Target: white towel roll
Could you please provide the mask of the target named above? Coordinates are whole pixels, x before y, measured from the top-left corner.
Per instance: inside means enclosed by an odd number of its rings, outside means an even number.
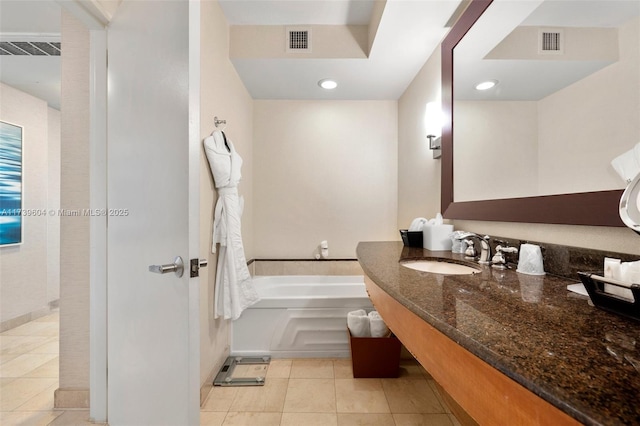
[[[347,318],[347,325],[353,337],[370,337],[370,329],[369,318],[365,310],[356,310],[348,313]]]
[[[389,334],[389,330],[381,317],[377,311],[371,311],[368,315],[369,320],[371,337],[385,337]]]

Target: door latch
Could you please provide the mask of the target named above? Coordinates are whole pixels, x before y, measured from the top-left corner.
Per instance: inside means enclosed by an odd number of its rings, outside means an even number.
[[[190,262],[190,276],[191,278],[200,276],[199,275],[199,269],[207,266],[209,262],[205,259],[191,259]]]

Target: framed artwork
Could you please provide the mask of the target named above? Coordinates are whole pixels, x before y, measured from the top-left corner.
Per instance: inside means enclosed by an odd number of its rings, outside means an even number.
[[[23,127],[18,125],[0,121],[0,246],[21,244],[23,232],[23,195],[22,191],[23,185]]]

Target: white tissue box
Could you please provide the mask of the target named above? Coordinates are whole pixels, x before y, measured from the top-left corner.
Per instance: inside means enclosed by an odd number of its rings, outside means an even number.
[[[450,236],[453,232],[453,225],[443,224],[441,225],[425,225],[423,228],[423,247],[433,251],[451,251],[452,247],[452,241]]]

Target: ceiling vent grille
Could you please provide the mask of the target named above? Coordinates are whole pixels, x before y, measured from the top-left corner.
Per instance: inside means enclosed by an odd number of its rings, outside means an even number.
[[[26,42],[14,41],[12,42],[0,42],[0,55],[31,56],[61,56],[61,42]]]
[[[546,54],[559,54],[563,53],[563,32],[560,30],[541,30],[539,40],[539,53]]]
[[[310,28],[302,28],[298,27],[294,28],[290,27],[287,30],[286,39],[287,43],[286,47],[286,51],[292,53],[311,52],[311,32]]]

